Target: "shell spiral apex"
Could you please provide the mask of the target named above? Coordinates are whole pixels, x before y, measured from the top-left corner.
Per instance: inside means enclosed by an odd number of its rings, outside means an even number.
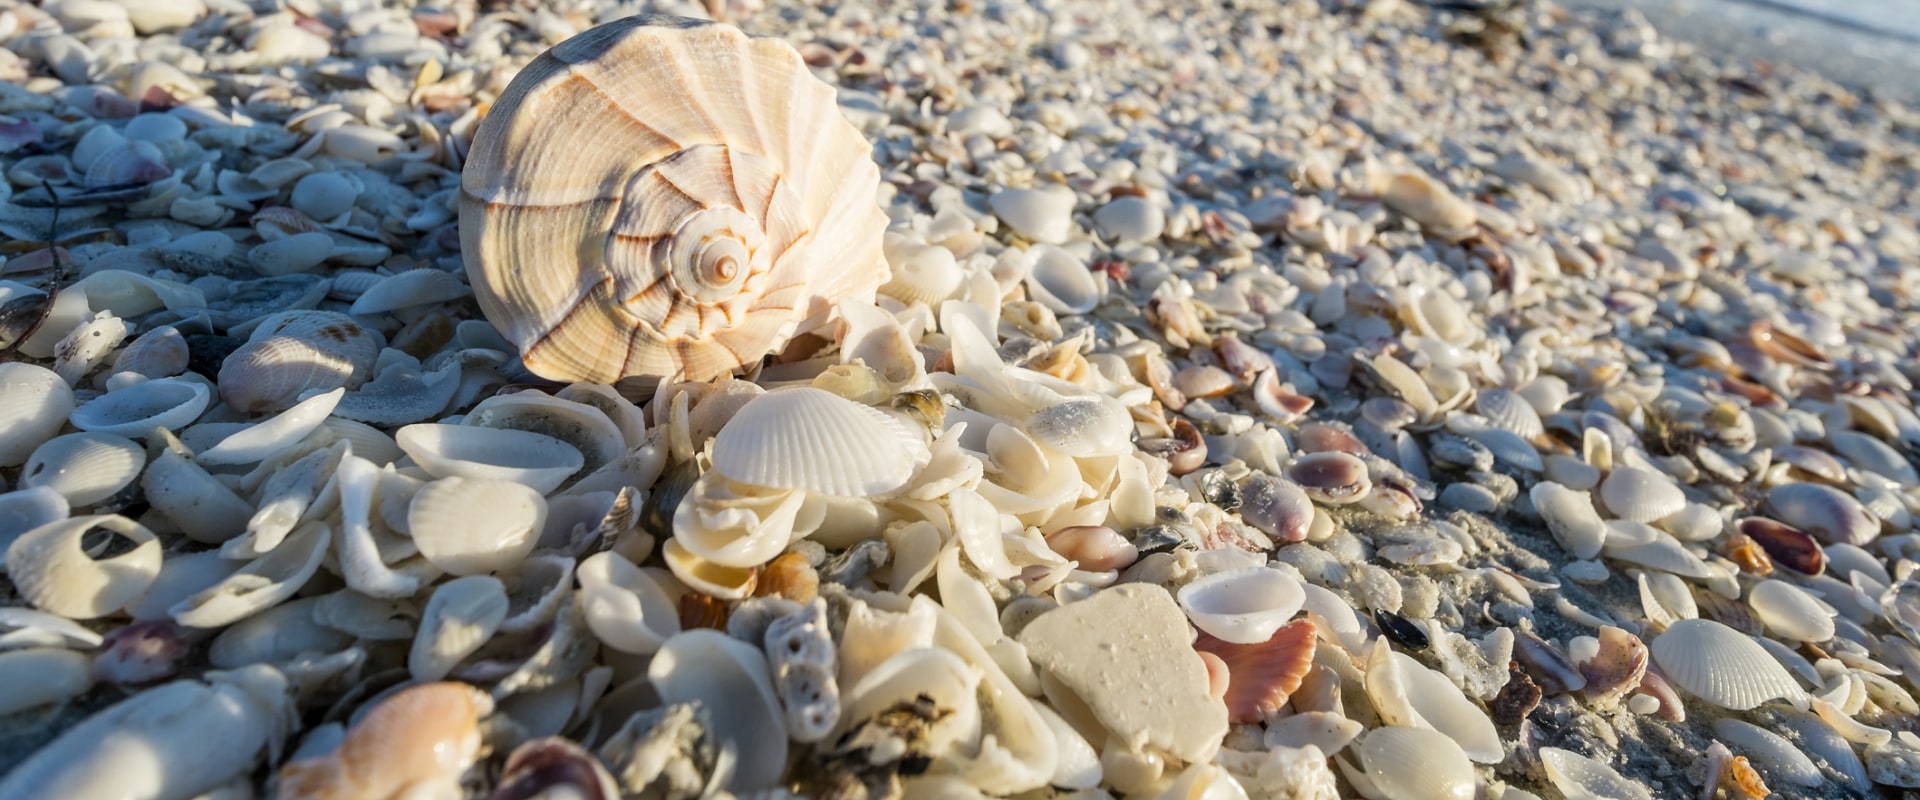
[[[477,131],[462,176],[460,227],[465,268],[484,314],[520,349],[527,368],[551,380],[609,383],[631,376],[710,380],[781,348],[791,336],[825,325],[834,302],[870,298],[889,275],[881,247],[887,219],[877,203],[879,173],[864,137],[840,114],[833,87],[814,78],[795,49],[774,38],[751,38],[731,26],[675,17],[637,16],[594,27],[541,54],[516,76]]]

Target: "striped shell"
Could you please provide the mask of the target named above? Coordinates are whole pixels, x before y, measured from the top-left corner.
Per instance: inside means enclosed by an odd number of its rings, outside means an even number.
[[[634,375],[708,380],[776,351],[793,335],[823,326],[837,300],[868,299],[889,276],[881,245],[887,220],[877,205],[878,172],[863,136],[839,114],[833,88],[813,77],[796,51],[778,40],[749,38],[733,27],[677,18],[640,15],[594,28],[550,49],[518,74],[477,131],[461,184],[461,237],[467,272],[484,314],[521,350],[527,368],[552,380],[609,383]]]

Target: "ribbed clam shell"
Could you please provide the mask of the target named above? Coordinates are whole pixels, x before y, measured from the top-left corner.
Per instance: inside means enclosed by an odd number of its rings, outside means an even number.
[[[193,422],[209,406],[211,392],[206,384],[193,380],[178,378],[166,378],[146,381],[123,387],[95,398],[74,409],[68,419],[80,430],[131,437],[144,437],[156,429],[178,430]]]
[[[870,297],[888,275],[881,248],[887,219],[877,205],[878,169],[863,138],[841,115],[831,87],[814,78],[796,51],[777,39],[750,39],[732,26],[641,15],[595,27],[555,47],[522,68],[477,128],[462,177],[460,236],[469,279],[484,314],[519,348],[527,368],[550,379],[610,383],[632,375],[708,380],[779,349],[792,335],[822,326],[834,301]]]
[[[622,652],[643,655],[657,651],[665,641],[680,630],[677,612],[673,599],[659,581],[616,552],[602,552],[589,557],[580,563],[578,570],[582,608],[589,626],[604,645]]]
[[[24,488],[43,486],[60,492],[73,507],[89,506],[106,499],[132,483],[146,464],[146,453],[138,444],[124,437],[96,432],[59,435],[36,449],[21,473],[20,486]]]
[[[1479,392],[1475,401],[1475,409],[1496,427],[1530,439],[1545,431],[1539,413],[1529,401],[1518,393],[1504,388],[1491,388]]]
[[[421,616],[421,623],[408,655],[408,673],[416,681],[434,681],[446,677],[458,663],[475,652],[496,633],[508,610],[507,592],[499,579],[484,575],[472,575],[451,580],[435,588]]]
[[[176,376],[185,371],[189,365],[190,353],[185,337],[176,327],[165,326],[140,335],[120,351],[113,368],[114,374],[133,373],[150,379]]]
[[[1799,587],[1777,580],[1765,580],[1753,586],[1748,597],[1748,602],[1756,614],[1772,633],[1783,638],[1803,642],[1823,642],[1833,638],[1835,632],[1834,611]]]
[[[166,158],[157,145],[147,141],[127,141],[101,152],[87,167],[81,185],[90,188],[103,188],[151,183],[168,177],[171,173]]]
[[[1784,699],[1797,704],[1805,703],[1805,694],[1787,671],[1753,640],[1720,623],[1702,619],[1677,621],[1652,641],[1649,646],[1653,659],[1667,679],[1676,686],[1710,704],[1733,710],[1747,710],[1773,699]]]
[[[1196,627],[1225,642],[1237,644],[1253,644],[1267,641],[1299,611],[1304,601],[1304,590],[1299,581],[1285,572],[1263,566],[1258,566],[1205,575],[1186,584],[1176,593],[1179,604]]]
[[[348,313],[356,316],[381,314],[418,306],[453,301],[469,296],[473,292],[460,276],[437,269],[423,268],[397,273],[366,289],[354,301]]]
[[[1351,747],[1365,777],[1376,789],[1381,797],[1403,800],[1418,798],[1437,800],[1469,800],[1475,796],[1476,778],[1473,765],[1459,745],[1442,733],[1422,728],[1388,725],[1370,731]]]
[[[885,236],[884,251],[891,277],[878,289],[880,293],[910,304],[918,301],[936,309],[940,302],[953,296],[959,291],[966,274],[958,265],[953,253],[945,247],[927,244],[913,237],[890,233]]]
[[[503,480],[454,476],[430,482],[414,493],[407,513],[412,540],[426,560],[449,574],[464,576],[509,571],[518,566],[538,541],[546,514],[546,502],[540,493],[520,483]]]
[[[1612,800],[1654,800],[1652,796],[1641,782],[1627,778],[1611,767],[1587,757],[1557,747],[1542,747],[1538,753],[1551,782],[1568,798],[1608,798]]]
[[[519,430],[427,423],[402,427],[396,434],[396,442],[420,467],[437,478],[462,477],[507,481],[526,485],[541,495],[551,492],[579,470],[584,463],[583,455],[569,443],[547,436]]]
[[[17,466],[25,462],[38,447],[56,435],[66,423],[75,406],[75,398],[69,385],[50,369],[22,362],[0,363],[0,466]]]
[[[1797,527],[1831,543],[1864,544],[1880,534],[1881,524],[1856,498],[1832,487],[1809,483],[1786,483],[1768,490],[1766,505],[1771,515],[1784,523]]]
[[[866,497],[890,493],[905,485],[931,455],[920,435],[901,419],[819,389],[804,387],[772,391],[749,401],[729,420],[712,442],[712,469],[731,480],[758,487],[796,489],[843,497]]]
[[[1284,705],[1312,666],[1315,649],[1315,627],[1312,621],[1301,619],[1283,626],[1265,641],[1249,644],[1230,643],[1203,632],[1195,641],[1194,649],[1215,655],[1227,666],[1229,682],[1225,697],[1230,720],[1239,723],[1259,723]]]
[[[7,574],[20,594],[36,608],[70,619],[92,619],[111,614],[137,601],[156,580],[162,565],[161,543],[149,529],[119,515],[94,515],[68,518],[43,525],[20,536],[6,549]],[[98,527],[133,544],[129,550],[104,558],[92,558],[83,547],[83,537]]]
[[[1737,523],[1738,531],[1759,544],[1773,562],[1807,575],[1819,575],[1826,570],[1827,555],[1811,535],[1795,527],[1764,517],[1750,517]]]
[[[1642,468],[1630,466],[1617,466],[1603,481],[1600,487],[1600,498],[1612,516],[1639,522],[1652,522],[1677,512],[1686,505],[1685,495],[1673,481],[1665,476]]]

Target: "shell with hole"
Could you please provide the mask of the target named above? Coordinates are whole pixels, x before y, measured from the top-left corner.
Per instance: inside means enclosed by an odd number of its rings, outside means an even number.
[[[13,542],[6,551],[7,572],[18,592],[37,608],[70,619],[92,619],[114,613],[138,601],[160,575],[163,547],[154,533],[130,519],[116,515],[93,515],[65,518],[28,531]],[[89,533],[98,529],[131,546],[112,548],[86,541]]]
[[[832,88],[814,77],[796,51],[777,39],[748,37],[733,27],[687,19],[642,15],[595,27],[542,54],[518,73],[478,127],[462,176],[460,229],[467,274],[483,312],[520,350],[527,368],[549,379],[611,383],[634,375],[707,381],[777,350],[792,336],[822,327],[838,299],[869,298],[889,276],[882,248],[887,219],[877,205],[878,173],[867,142],[841,115]]]

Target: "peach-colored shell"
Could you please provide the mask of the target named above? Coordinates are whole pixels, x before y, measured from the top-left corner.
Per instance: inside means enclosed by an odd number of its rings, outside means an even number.
[[[492,711],[492,703],[485,694],[459,682],[435,682],[408,687],[381,701],[350,729],[343,743],[332,753],[286,764],[280,771],[277,797],[283,800],[381,800],[403,796],[441,796],[432,790],[452,788],[455,796],[462,773],[478,758],[481,742],[478,720]]]
[[[877,206],[878,170],[860,133],[840,114],[833,88],[813,77],[796,51],[780,40],[748,37],[731,26],[671,17],[637,16],[595,27],[550,49],[519,72],[477,130],[462,176],[461,235],[467,273],[485,316],[520,348],[526,367],[549,380],[608,382],[639,376],[707,381],[777,350],[793,335],[823,326],[834,303],[847,298],[869,299],[889,274],[881,249],[887,218]]]

